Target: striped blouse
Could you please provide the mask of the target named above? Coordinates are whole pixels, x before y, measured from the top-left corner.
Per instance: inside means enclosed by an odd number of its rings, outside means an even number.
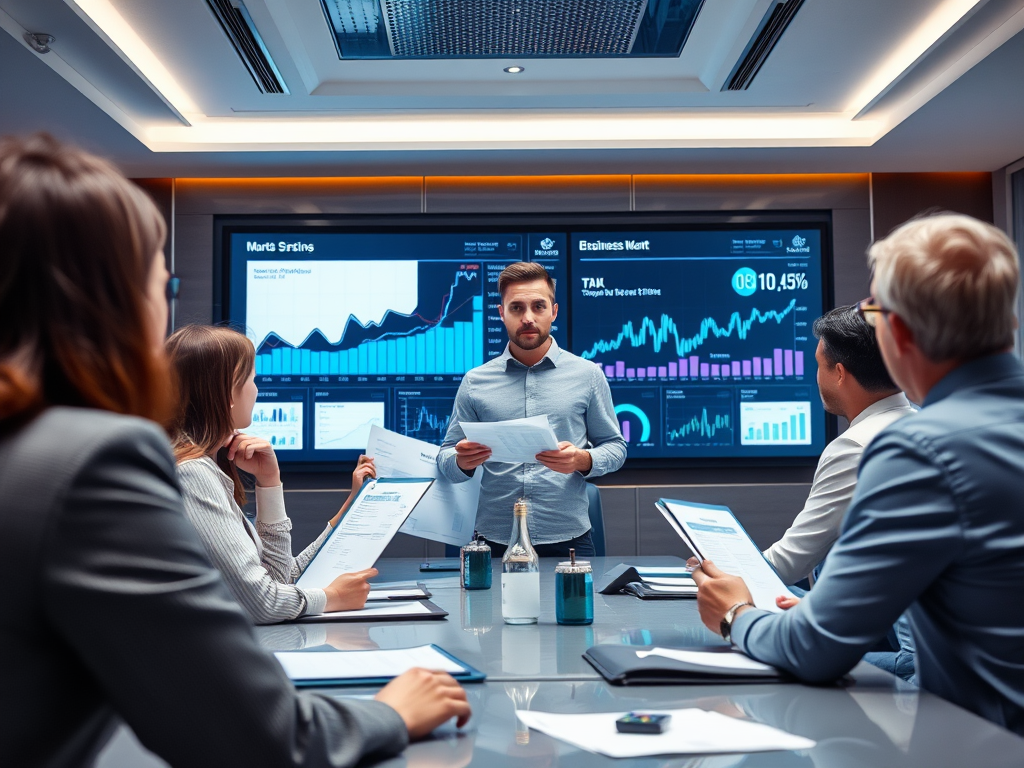
[[[198,532],[213,563],[222,573],[233,595],[256,624],[270,624],[294,619],[300,616],[323,613],[326,606],[326,595],[322,589],[304,589],[293,584],[333,530],[329,524],[318,538],[296,557],[291,554],[291,523],[285,512],[282,486],[256,489],[256,526],[251,524],[235,501],[233,483],[209,456],[181,462],[177,467],[186,513]]]

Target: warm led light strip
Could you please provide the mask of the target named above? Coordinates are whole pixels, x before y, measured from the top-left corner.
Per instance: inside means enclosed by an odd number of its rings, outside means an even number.
[[[147,130],[147,142],[170,151],[181,148],[245,151],[265,142],[300,150],[331,148],[361,149],[372,146],[417,149],[460,147],[471,148],[512,147],[564,147],[693,146],[708,147],[763,146],[868,145],[875,140],[880,126],[871,120],[853,122],[842,117],[823,116],[740,118],[698,118],[660,113],[610,116],[590,115],[547,115],[543,116],[501,115],[399,118],[352,117],[344,121],[291,122],[281,121],[206,121],[190,128],[162,127]]]
[[[163,99],[189,121],[202,117],[201,111],[188,94],[179,84],[155,54],[111,4],[108,0],[65,0],[66,4],[73,9],[105,37],[115,50],[119,51],[124,59],[138,72]]]
[[[850,103],[848,111],[856,115],[886,91],[890,86],[934,45],[957,23],[973,9],[987,0],[946,0],[937,7],[911,34],[906,37],[889,57],[867,80]]]

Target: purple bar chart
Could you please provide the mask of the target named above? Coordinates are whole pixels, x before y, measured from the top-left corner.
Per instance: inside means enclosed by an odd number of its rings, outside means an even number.
[[[637,379],[688,380],[705,380],[726,379],[734,380],[771,378],[778,379],[802,379],[805,374],[805,354],[803,350],[775,348],[770,357],[755,357],[747,359],[716,362],[704,361],[697,355],[682,358],[664,365],[651,365],[640,367],[627,367],[623,361],[597,362],[610,381]]]

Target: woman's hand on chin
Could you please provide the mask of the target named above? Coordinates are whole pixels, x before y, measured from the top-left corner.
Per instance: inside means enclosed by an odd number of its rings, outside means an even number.
[[[280,471],[276,455],[270,443],[263,439],[240,432],[235,432],[225,443],[228,460],[233,462],[238,469],[254,475],[258,487],[272,487],[281,485]]]

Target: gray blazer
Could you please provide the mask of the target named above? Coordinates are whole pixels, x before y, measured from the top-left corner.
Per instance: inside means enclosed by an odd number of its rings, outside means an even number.
[[[0,690],[0,766],[67,766],[87,764],[107,740],[119,717],[128,723],[145,746],[175,766],[352,766],[366,755],[385,757],[401,751],[409,740],[403,721],[392,708],[374,701],[344,701],[296,692],[275,660],[257,645],[250,624],[209,561],[195,531],[183,515],[173,461],[165,435],[151,422],[90,409],[50,408],[30,424],[0,439],[0,554],[11,584],[0,619],[0,658],[4,670]]]

